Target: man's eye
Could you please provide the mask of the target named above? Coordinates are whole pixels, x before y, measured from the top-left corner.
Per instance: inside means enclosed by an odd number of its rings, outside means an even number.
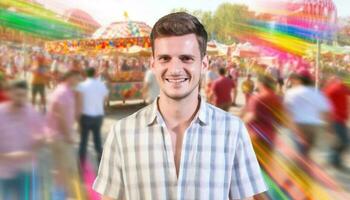
[[[166,62],[170,60],[170,57],[160,57],[158,60],[161,62]]]
[[[184,56],[180,57],[181,61],[184,62],[189,63],[187,62],[192,62],[194,59],[192,57],[188,56]]]

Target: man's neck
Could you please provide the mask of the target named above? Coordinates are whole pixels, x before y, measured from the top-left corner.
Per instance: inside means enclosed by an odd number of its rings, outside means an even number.
[[[198,111],[199,106],[200,102],[199,101],[198,94],[191,94],[191,95],[184,99],[180,100],[174,100],[167,97],[164,96],[166,95],[161,96],[158,103],[159,109],[164,119],[168,129],[178,129],[183,130],[187,128],[188,127]]]

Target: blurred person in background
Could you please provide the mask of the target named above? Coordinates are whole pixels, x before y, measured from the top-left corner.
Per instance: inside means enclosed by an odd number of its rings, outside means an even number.
[[[245,104],[247,105],[249,101],[249,99],[253,93],[254,91],[254,86],[255,88],[254,82],[255,81],[251,80],[251,74],[248,74],[246,78],[242,83],[241,88],[243,93],[245,97]]]
[[[270,76],[276,81],[280,78],[280,71],[278,65],[278,63],[279,65],[278,60],[274,60],[271,66],[270,64],[265,70],[265,73]]]
[[[73,148],[74,140],[73,138],[74,134],[74,125],[77,117],[76,98],[76,94],[74,89],[78,83],[80,78],[80,73],[74,70],[69,70],[62,73],[61,81],[51,95],[49,103],[47,116],[48,122],[48,130],[52,143],[52,149],[55,161],[54,165],[57,171],[56,181],[57,187],[57,195],[63,197],[67,196],[72,197],[74,196],[74,179],[78,174],[76,158],[76,154]]]
[[[120,63],[121,71],[129,71],[130,70],[130,66],[127,60],[128,59],[123,59],[121,65]]]
[[[32,52],[28,50],[26,50],[23,55],[24,64],[23,69],[23,75],[25,80],[27,79],[27,75],[29,70],[30,70],[32,61]]]
[[[79,113],[81,113],[80,119],[79,121],[81,134],[80,135],[81,137],[79,151],[79,156],[82,166],[86,160],[87,146],[90,130],[93,135],[93,139],[97,156],[97,163],[99,163],[101,159],[102,153],[101,128],[103,123],[104,111],[104,103],[108,95],[108,90],[105,84],[96,77],[96,72],[94,68],[87,68],[86,73],[87,79],[83,82],[78,85],[76,89],[78,93],[78,99]]]
[[[109,65],[109,60],[101,60],[100,65],[98,71],[98,75],[100,80],[108,83],[108,81],[109,83],[112,79],[109,73],[110,63]],[[88,68],[84,71],[86,72],[86,71]]]
[[[347,126],[346,124],[349,118],[349,104],[350,88],[346,86],[340,78],[336,76],[332,76],[327,82],[323,90],[324,93],[328,98],[331,104],[331,121],[332,127],[336,135],[337,139],[336,143],[332,147],[333,149],[331,155],[330,161],[335,167],[340,168],[344,168],[344,164],[342,160],[342,157],[346,150],[349,144],[349,138]]]
[[[248,103],[242,112],[243,118],[250,130],[254,133],[252,137],[256,140],[265,144],[269,149],[273,149],[278,126],[283,123],[283,118],[282,118],[285,114],[285,110],[283,106],[283,102],[281,98],[277,96],[275,92],[276,84],[275,80],[271,77],[266,75],[261,75],[258,77],[257,88],[258,92],[250,97]]]
[[[32,88],[32,103],[35,107],[37,105],[36,100],[37,95],[41,96],[40,97],[40,105],[39,107],[40,111],[45,112],[46,110],[46,87],[48,84],[49,78],[48,69],[45,62],[45,58],[39,54],[33,62],[32,71],[31,90]]]
[[[256,148],[263,149],[266,156],[263,161],[268,164],[269,168],[274,169],[278,169],[278,165],[276,165],[275,156],[274,158],[277,142],[277,134],[280,133],[281,128],[285,128],[294,133],[295,140],[303,144],[303,139],[300,135],[300,131],[289,116],[289,114],[283,104],[283,100],[275,93],[276,83],[272,76],[262,75],[258,77],[257,88],[258,92],[250,97],[247,105],[241,112],[242,119],[246,123]],[[288,177],[284,177],[286,183],[290,181]],[[295,168],[291,167],[289,168],[293,170]]]
[[[284,102],[287,108],[291,114],[292,118],[300,131],[306,142],[302,144],[297,142],[298,149],[301,154],[309,158],[309,153],[312,146],[314,145],[317,135],[322,134],[324,130],[327,120],[329,116],[330,109],[330,105],[326,97],[319,91],[314,88],[313,85],[312,77],[309,71],[304,69],[290,75],[289,80],[292,87],[286,91],[285,95]]]
[[[228,67],[228,77],[233,81],[232,96],[232,105],[234,106],[238,105],[236,103],[237,94],[237,90],[239,75],[239,71],[237,66],[236,63],[232,62]]]
[[[24,61],[25,63],[24,58],[24,53],[22,52],[18,52],[20,51],[16,52],[14,59],[14,62],[16,71],[15,73],[19,75],[20,71],[22,74],[24,71],[24,63],[25,65]]]
[[[155,76],[151,69],[150,68],[148,69],[147,70],[145,74],[144,81],[143,95],[145,100],[147,104],[151,104],[158,96],[160,92],[159,86],[158,84]]]
[[[205,74],[205,93],[207,98],[207,102],[213,104],[214,102],[212,91],[212,86],[213,82],[219,78],[219,77],[215,69],[214,70],[213,60],[209,65]]]
[[[234,83],[233,82],[230,78],[226,77],[226,72],[225,68],[221,68],[220,67],[219,72],[220,77],[212,83],[212,91],[214,98],[214,105],[226,111],[228,111],[230,107],[232,104],[232,99],[231,92],[234,87]]]
[[[17,74],[17,71],[14,59],[15,58],[11,55],[10,55],[7,62],[6,67],[6,74],[9,79],[15,79]]]
[[[35,178],[31,176],[32,171],[36,164],[36,160],[35,156],[37,151],[44,141],[44,121],[42,116],[28,103],[27,98],[28,87],[25,81],[15,81],[9,84],[8,93],[9,100],[5,103],[0,104],[0,188],[0,199],[6,200],[19,199],[35,199],[32,195],[38,191],[35,192],[35,186],[31,183]],[[28,190],[28,193],[23,192]]]
[[[51,82],[50,80],[51,85],[49,85],[53,88],[55,88],[57,85],[59,81],[59,72],[60,58],[54,58],[51,64],[50,70],[51,76]]]
[[[283,78],[279,78],[277,81],[276,94],[281,97],[285,96],[284,95],[284,80]]]

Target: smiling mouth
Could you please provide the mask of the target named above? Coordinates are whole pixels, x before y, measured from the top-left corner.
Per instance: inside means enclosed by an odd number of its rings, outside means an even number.
[[[189,80],[189,78],[179,78],[173,79],[169,78],[165,78],[166,81],[170,83],[182,83]]]

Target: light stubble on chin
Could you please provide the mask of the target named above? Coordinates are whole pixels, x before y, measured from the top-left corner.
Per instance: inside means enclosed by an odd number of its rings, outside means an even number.
[[[185,99],[191,95],[194,91],[199,89],[201,80],[200,78],[199,81],[193,89],[186,93],[182,95],[171,95],[167,93],[167,92],[163,90],[164,95],[168,98],[173,100],[178,101]]]

